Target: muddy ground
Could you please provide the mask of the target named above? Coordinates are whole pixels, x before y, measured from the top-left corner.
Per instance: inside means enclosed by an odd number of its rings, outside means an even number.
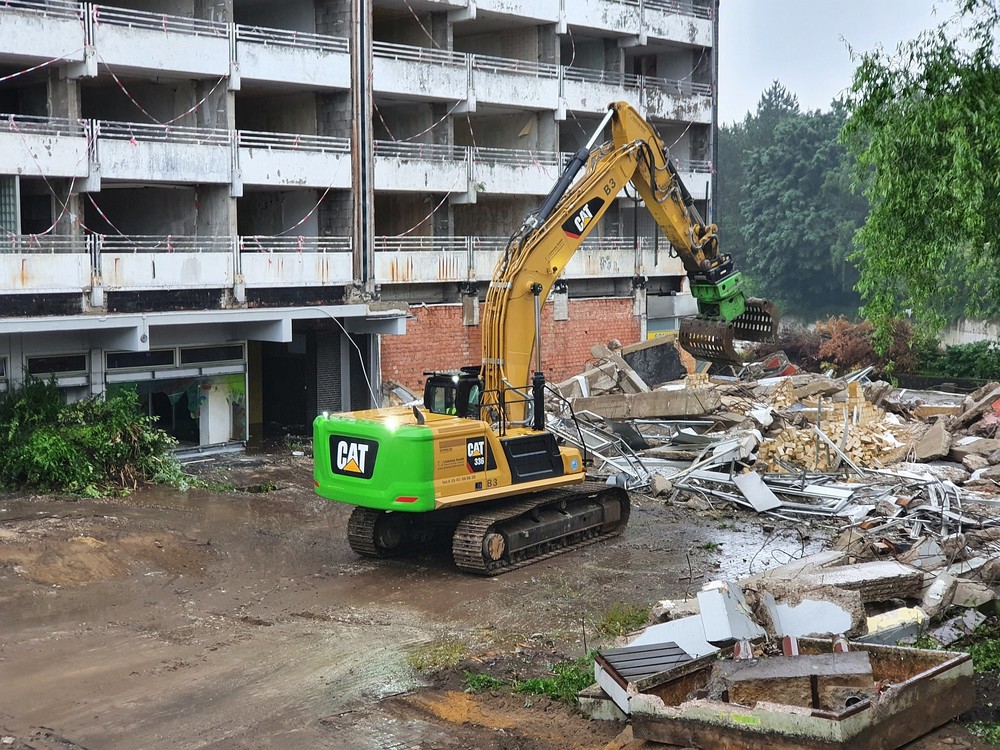
[[[48,496],[0,495],[0,740],[2,748],[346,748],[639,749],[624,724],[589,721],[564,704],[497,691],[473,694],[462,691],[462,669],[514,664],[526,674],[599,645],[593,628],[616,602],[649,606],[658,599],[691,596],[706,579],[743,576],[826,546],[823,532],[776,526],[744,513],[708,517],[637,495],[625,535],[492,579],[458,574],[444,554],[389,561],[360,560],[346,545],[348,507],[324,502],[312,493],[311,460],[282,452],[206,459],[188,467],[238,490],[147,488],[123,499],[90,500]],[[467,655],[464,664],[435,676],[414,669],[415,656],[439,647]],[[913,747],[979,747],[966,731],[954,722]]]

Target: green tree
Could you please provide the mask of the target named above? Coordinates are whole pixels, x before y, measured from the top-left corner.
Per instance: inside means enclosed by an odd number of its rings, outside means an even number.
[[[724,252],[732,254],[736,259],[737,266],[741,267],[748,254],[744,228],[744,219],[739,207],[744,200],[746,188],[745,182],[746,160],[753,151],[773,144],[775,127],[785,118],[799,114],[799,104],[796,96],[775,80],[759,99],[755,113],[747,113],[742,122],[721,126],[719,136],[719,150],[716,181],[717,199],[714,221],[719,225],[720,241]]]
[[[868,208],[864,199],[851,193],[847,155],[837,138],[846,116],[836,103],[830,112],[791,113],[775,123],[771,143],[749,151],[745,157],[741,208],[747,253],[742,266],[755,281],[755,291],[778,302],[784,312],[808,320],[835,314],[857,315],[859,299],[853,288],[857,280],[856,268],[848,261],[851,238],[863,221]]]
[[[846,103],[849,115],[841,139],[857,157],[858,173],[872,207],[866,222],[855,238],[864,315],[875,324],[883,344],[888,340],[892,319],[909,310],[920,329],[935,331],[952,315],[994,316],[1000,313],[1000,275],[997,268],[997,229],[1000,223],[1000,76],[997,65],[997,33],[1000,29],[997,0],[961,0],[956,16],[897,48],[891,55],[880,48],[861,56]]]

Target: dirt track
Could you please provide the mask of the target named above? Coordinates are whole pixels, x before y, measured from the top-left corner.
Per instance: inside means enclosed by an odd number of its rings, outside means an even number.
[[[498,693],[474,696],[461,692],[460,673],[430,685],[408,665],[407,655],[428,644],[461,644],[472,659],[535,661],[584,653],[583,637],[593,647],[593,625],[616,601],[645,605],[697,591],[705,577],[738,576],[823,547],[824,540],[764,526],[748,515],[712,520],[637,495],[625,535],[497,578],[484,579],[458,574],[444,555],[382,562],[358,559],[345,544],[347,507],[325,503],[313,494],[310,459],[283,456],[226,458],[199,464],[201,471],[240,487],[268,492],[146,489],[122,500],[0,496],[0,737],[10,737],[4,748],[322,747],[337,748],[584,748],[621,747],[622,725],[586,721],[564,705]]]

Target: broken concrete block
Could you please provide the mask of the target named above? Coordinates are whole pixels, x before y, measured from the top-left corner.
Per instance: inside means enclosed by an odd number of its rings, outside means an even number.
[[[679,379],[685,376],[689,370],[686,361],[691,359],[689,355],[681,350],[676,342],[662,337],[624,346],[619,352],[625,361],[642,379],[646,383],[652,386]],[[693,369],[695,363],[691,360],[690,364]]]
[[[673,483],[666,477],[655,473],[650,480],[650,487],[651,493],[655,496],[659,496],[668,495],[673,492]]]
[[[942,570],[935,578],[924,594],[921,604],[921,608],[931,620],[940,616],[951,604],[958,582],[957,578]]]
[[[895,561],[880,561],[848,566],[841,566],[806,575],[797,579],[800,586],[804,589],[832,586],[860,592],[863,602],[877,602],[895,598],[918,597],[922,584],[922,574],[919,570]]]
[[[715,645],[729,645],[736,641],[747,639],[752,640],[765,636],[765,631],[752,619],[752,613],[739,586],[728,581],[714,581],[707,584],[697,594],[701,619],[704,630],[705,640]]]
[[[943,421],[939,420],[928,429],[914,447],[914,456],[918,462],[924,462],[941,459],[947,457],[951,446],[951,435],[947,432]]]
[[[694,657],[698,657],[716,652],[720,650],[706,640],[705,633],[700,615],[692,615],[667,622],[648,626],[628,642],[628,646],[639,646],[652,645],[669,642],[675,643],[688,654]]]
[[[777,598],[769,591],[763,592],[762,602],[777,636],[810,637],[827,637],[839,634],[852,634],[863,633],[866,622],[865,611],[858,592],[839,589],[826,588],[808,592],[796,592]],[[784,585],[795,585],[793,580]]]
[[[874,692],[874,681],[869,653],[862,651],[849,651],[844,653],[770,657],[736,670],[725,677],[731,703],[752,707],[761,701],[779,704],[826,710],[839,710],[844,708],[849,697],[867,697]]]
[[[961,460],[963,467],[972,472],[982,469],[990,468],[990,464],[986,457],[980,454],[975,453],[971,453],[964,456]]]
[[[885,645],[895,645],[903,641],[913,641],[921,634],[928,619],[926,614],[918,607],[902,607],[867,618],[868,634],[857,639],[864,642]]]
[[[628,394],[610,394],[602,396],[575,399],[573,403],[576,411],[589,411],[607,419],[652,418],[698,416],[710,413],[719,407],[721,402],[719,393],[713,389],[700,389],[696,390],[657,390],[646,393]]]
[[[963,403],[964,410],[955,420],[956,427],[966,427],[971,424],[992,407],[994,401],[1000,398],[1000,385],[992,383],[969,395]]]
[[[978,582],[965,579],[958,579],[956,588],[952,600],[952,605],[970,608],[976,608],[995,600],[997,596],[996,592],[990,587]]]
[[[836,550],[827,550],[794,560],[761,573],[738,581],[739,585],[745,589],[751,586],[761,585],[767,587],[769,581],[778,581],[794,579],[800,575],[838,566],[846,560],[846,553]]]
[[[696,598],[683,601],[671,600],[662,600],[656,603],[651,609],[650,615],[653,622],[658,623],[668,622],[685,617],[695,616],[699,614],[698,604]]]
[[[984,456],[1000,449],[1000,441],[994,439],[980,438],[966,438],[958,441],[953,441],[949,453],[949,460],[961,463],[965,456],[972,454],[979,454]]]

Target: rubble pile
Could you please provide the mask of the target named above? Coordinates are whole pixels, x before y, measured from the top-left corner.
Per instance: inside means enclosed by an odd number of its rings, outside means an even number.
[[[971,708],[976,700],[969,654],[897,647],[897,642],[916,637],[909,603],[941,604],[943,589],[953,590],[962,574],[956,570],[944,587],[942,574],[930,576],[918,566],[892,561],[852,564],[844,551],[826,551],[739,581],[708,582],[691,602],[661,602],[656,611],[662,621],[624,638],[624,645],[603,650],[595,656],[595,686],[581,693],[581,706],[594,718],[632,718],[634,736],[694,748],[757,746],[761,735],[770,735],[782,748],[898,747]],[[948,625],[956,631],[973,623],[957,620]],[[932,558],[936,550],[928,550],[912,560]]]
[[[884,598],[860,588],[864,615],[839,632],[889,645],[931,630],[940,643],[949,644],[986,618],[979,610],[992,605],[1000,575],[1000,383],[990,383],[970,395],[902,390],[867,378],[867,370],[842,378],[781,368],[787,374],[767,377],[768,368],[747,367],[740,376],[708,375],[683,360],[672,343],[645,342],[635,347],[594,348],[595,366],[558,388],[563,397],[550,401],[549,426],[585,451],[595,470],[614,482],[691,508],[717,509],[722,505],[796,523],[819,523],[834,533],[837,575],[851,577],[867,570],[865,565],[897,565],[907,573],[894,577]],[[825,567],[822,573],[797,571],[796,591],[815,576],[816,591],[845,588]],[[764,593],[778,601],[784,592],[773,575],[763,593],[752,580],[744,587],[752,606]],[[632,356],[641,351],[641,367]]]

